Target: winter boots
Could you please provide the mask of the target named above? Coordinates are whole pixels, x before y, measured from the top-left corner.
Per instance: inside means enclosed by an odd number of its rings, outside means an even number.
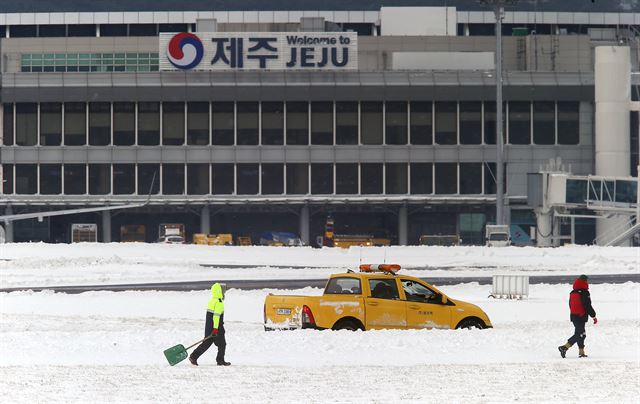
[[[229,366],[232,364],[229,362],[227,362],[223,360],[216,363],[218,364],[216,365],[221,366]]]
[[[190,355],[188,358],[190,363],[195,366],[198,366],[197,360]]]
[[[566,358],[566,352],[567,352],[570,347],[571,349],[572,344],[568,343],[565,344],[560,346],[559,345],[558,349],[562,358]],[[579,348],[579,358],[585,358],[589,356],[585,354],[584,348]]]
[[[562,358],[564,358],[566,357],[566,353],[568,350],[568,349],[573,345],[567,342],[567,343],[558,347],[558,349]]]

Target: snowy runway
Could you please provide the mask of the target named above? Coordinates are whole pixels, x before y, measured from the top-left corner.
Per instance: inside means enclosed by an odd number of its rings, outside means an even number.
[[[640,283],[591,285],[593,301],[600,323],[587,325],[587,359],[578,359],[575,346],[563,360],[556,349],[572,332],[567,303],[570,285],[531,284],[529,298],[521,301],[488,299],[492,286],[472,283],[438,287],[451,297],[477,304],[487,312],[495,328],[486,330],[390,330],[359,332],[303,331],[263,332],[263,304],[266,293],[321,294],[322,289],[228,291],[226,299],[227,358],[233,365],[227,369],[215,366],[215,346],[201,357],[198,369],[184,362],[170,368],[162,350],[179,343],[189,345],[202,337],[207,290],[188,292],[88,292],[72,295],[49,291],[0,293],[0,396],[4,402],[143,402],[304,403],[308,402],[391,403],[408,402],[483,403],[506,402],[579,402],[616,403],[636,402],[640,391]],[[134,244],[84,245],[0,244],[0,287],[160,282],[190,280],[261,279],[318,279],[356,266],[359,260],[397,262],[405,266],[429,264],[443,269],[402,272],[420,276],[488,276],[494,273],[523,273],[532,275],[615,274],[640,272],[640,249],[577,247],[551,249],[459,247],[409,247],[338,250],[334,249],[180,246]],[[325,263],[327,268],[271,268],[267,265],[299,265]],[[202,262],[248,266],[230,269],[201,267]],[[259,263],[266,267],[247,267]]]
[[[487,299],[489,286],[470,284],[441,287],[448,295],[478,304],[488,312],[496,328],[487,330],[392,330],[361,332],[300,331],[264,332],[261,325],[263,297],[271,290],[248,291],[230,290],[226,298],[227,359],[234,364],[229,369],[215,366],[215,346],[201,358],[199,369],[184,362],[170,368],[161,352],[176,343],[187,345],[201,338],[205,305],[209,292],[91,292],[75,295],[46,292],[17,292],[0,295],[2,355],[0,362],[0,394],[10,402],[86,402],[90,401],[209,402],[213,396],[227,402],[427,402],[435,398],[449,402],[577,402],[632,402],[640,392],[640,285],[631,283],[619,285],[594,285],[591,290],[601,323],[587,327],[587,359],[578,359],[575,347],[563,361],[556,349],[572,332],[566,311],[566,285],[531,285],[531,299],[520,301]],[[322,290],[309,288],[288,293],[319,294]]]
[[[545,364],[424,365],[389,369],[385,366],[342,366],[320,367],[303,370],[287,367],[257,366],[234,366],[222,369],[212,366],[171,368],[160,366],[78,366],[2,367],[0,391],[6,402],[188,402],[259,403],[270,402],[301,403],[314,402],[387,403],[464,402],[469,403],[536,402],[572,403],[576,402],[629,403],[637,399],[637,366],[630,363],[604,363],[596,361],[578,366],[567,361]]]

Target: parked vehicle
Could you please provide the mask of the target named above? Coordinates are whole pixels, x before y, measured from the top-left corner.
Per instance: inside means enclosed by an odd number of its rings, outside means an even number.
[[[71,243],[84,242],[97,242],[97,231],[98,229],[97,224],[89,223],[91,224],[80,224],[76,223],[71,225]]]
[[[304,245],[300,237],[293,233],[287,232],[282,232],[275,231],[271,232],[263,232],[260,237],[259,241],[260,245],[273,246],[302,246]]]
[[[168,235],[170,236],[165,236],[160,238],[157,243],[174,244],[183,244],[185,243],[185,239],[181,236],[173,235]]]
[[[310,328],[314,329],[351,330],[392,329],[423,329],[442,328],[446,329],[469,328],[487,328],[493,327],[486,313],[478,306],[449,297],[430,284],[418,278],[396,274],[400,267],[396,265],[384,264],[380,265],[361,265],[358,273],[351,271],[330,276],[322,296],[291,296],[270,294],[265,298],[264,309],[264,330]]]
[[[455,246],[460,244],[460,240],[459,236],[455,235],[421,235],[419,239],[419,245],[438,246]]]
[[[208,245],[208,238],[207,234],[201,233],[194,233],[193,236],[192,240],[193,244],[200,245]]]
[[[390,239],[379,237],[374,237],[373,235],[365,234],[336,234],[334,231],[334,225],[335,223],[333,217],[329,216],[326,220],[324,234],[322,238],[322,246],[348,248],[354,246],[387,246],[391,244]]]
[[[158,238],[158,242],[167,242],[165,241],[161,241],[166,239],[170,236],[177,236],[182,238],[182,244],[185,240],[185,233],[183,224],[160,224],[159,227]],[[177,239],[172,239],[175,240]]]
[[[510,228],[508,225],[486,225],[485,232],[486,245],[492,247],[503,247],[511,245],[511,241]]]
[[[145,242],[146,238],[146,227],[143,225],[122,225],[120,228],[120,242]]]
[[[207,238],[207,244],[213,246],[223,246],[221,245],[229,246],[233,245],[233,238],[232,234],[209,234]]]

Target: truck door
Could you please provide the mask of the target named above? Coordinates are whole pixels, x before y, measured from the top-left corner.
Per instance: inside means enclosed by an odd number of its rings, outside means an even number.
[[[442,296],[421,283],[408,279],[402,279],[401,281],[406,300],[407,328],[413,328],[420,329],[425,328],[429,329],[434,328],[451,328],[450,322],[451,322],[450,306],[442,304]]]
[[[397,278],[385,278],[368,278],[369,294],[365,299],[365,307],[366,329],[381,329],[394,328],[405,329],[407,323],[405,301],[400,300],[397,281]]]

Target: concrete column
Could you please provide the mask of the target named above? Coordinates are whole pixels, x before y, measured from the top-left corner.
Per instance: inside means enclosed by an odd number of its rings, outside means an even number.
[[[552,225],[553,218],[550,212],[544,213],[536,210],[537,231],[536,240],[536,245],[539,247],[548,247],[552,246],[552,241],[551,237],[553,232],[553,223]]]
[[[626,46],[600,46],[595,48],[595,102],[596,108],[595,117],[596,121],[595,148],[595,174],[603,176],[630,176],[630,122],[629,115],[631,107],[631,77],[630,48]],[[616,216],[608,219],[596,219],[596,235],[600,243],[604,243],[626,230],[630,226],[624,226],[628,219],[624,216]],[[631,245],[627,242],[620,245]]]
[[[561,246],[560,245],[561,240],[558,238],[556,238],[560,236],[561,221],[559,219],[557,220],[552,220],[553,232],[552,232],[554,239],[553,237],[552,244],[555,247]]]
[[[310,214],[308,205],[303,205],[300,210],[299,221],[299,229],[300,237],[302,241],[305,245],[310,245]]]
[[[200,220],[201,218],[200,229],[200,233],[207,234],[211,233],[210,232],[210,209],[208,205],[206,205],[202,208],[201,213],[201,215]]]
[[[398,215],[398,241],[399,245],[408,245],[408,209],[406,205],[404,205],[399,208]]]
[[[105,243],[109,243],[112,241],[111,238],[111,211],[103,211],[102,214],[102,241]]]
[[[13,222],[5,222],[7,223],[3,223],[5,231],[5,242],[10,243],[14,241],[14,239]],[[8,215],[14,214],[11,206],[7,206],[5,210],[5,214]]]

